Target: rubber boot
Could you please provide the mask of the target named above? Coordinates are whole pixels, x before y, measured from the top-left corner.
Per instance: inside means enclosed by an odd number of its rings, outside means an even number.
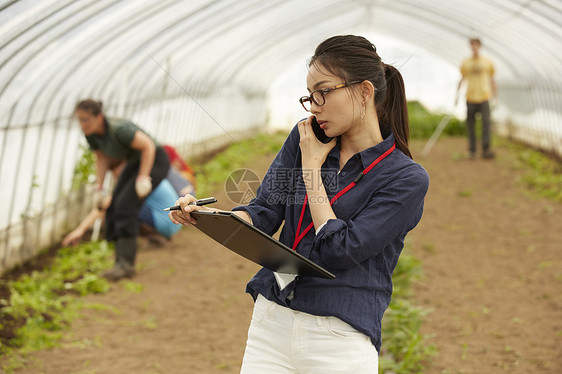
[[[115,244],[115,259],[114,266],[110,269],[106,271],[104,271],[101,275],[109,280],[113,280],[114,279],[114,275],[118,272],[120,267],[123,260],[122,258],[122,254],[117,250],[117,246]]]
[[[112,281],[116,281],[122,278],[129,278],[135,275],[135,270],[134,265],[136,254],[136,237],[130,237],[128,238],[118,238],[115,245],[116,255],[116,263],[113,269],[103,274],[104,277]]]
[[[135,262],[137,247],[137,237],[124,237],[122,238],[118,238],[116,242],[116,251],[120,254],[121,263],[126,263],[133,267]]]

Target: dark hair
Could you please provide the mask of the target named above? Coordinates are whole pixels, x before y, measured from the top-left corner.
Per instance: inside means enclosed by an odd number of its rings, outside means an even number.
[[[75,111],[80,110],[88,112],[95,116],[96,116],[102,113],[103,103],[100,101],[96,101],[92,99],[87,99],[81,101],[77,103],[75,107]]]
[[[477,43],[479,45],[481,45],[481,40],[478,38],[477,38],[473,37],[475,38],[470,38],[469,42],[470,44]]]
[[[352,35],[333,36],[319,44],[309,62],[309,66],[320,64],[332,74],[339,76],[348,82],[369,80],[376,87],[375,96],[375,103],[382,135],[385,139],[392,131],[396,140],[396,145],[403,153],[412,158],[409,148],[409,120],[403,79],[398,70],[392,66],[384,64],[376,51],[376,47],[364,37]]]

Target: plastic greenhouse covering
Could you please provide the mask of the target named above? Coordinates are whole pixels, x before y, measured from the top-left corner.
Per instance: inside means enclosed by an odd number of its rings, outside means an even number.
[[[296,99],[305,93],[306,61],[318,43],[329,36],[348,33],[364,35],[376,45],[384,61],[399,67],[405,78],[408,98],[419,100],[431,109],[463,115],[463,109],[453,103],[461,60],[469,55],[468,38],[475,36],[483,39],[482,53],[495,61],[498,101],[494,113],[496,132],[562,156],[562,0],[306,0],[14,0],[0,1],[0,204],[0,270],[19,262],[60,239],[66,222],[82,215],[89,206],[87,186],[79,194],[72,189],[73,171],[86,143],[72,112],[77,101],[89,97],[103,101],[106,112],[133,120],[161,142],[174,145],[185,157],[205,152],[256,132],[276,128],[288,128],[305,115]]]

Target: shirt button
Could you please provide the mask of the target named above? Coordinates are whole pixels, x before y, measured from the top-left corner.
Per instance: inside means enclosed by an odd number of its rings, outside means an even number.
[[[346,172],[345,171],[341,172],[340,173],[340,174],[343,178],[346,174]]]

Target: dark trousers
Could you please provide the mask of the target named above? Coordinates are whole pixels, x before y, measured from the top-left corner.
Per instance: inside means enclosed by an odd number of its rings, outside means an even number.
[[[491,127],[489,103],[490,102],[486,101],[481,103],[467,103],[467,121],[466,119],[469,142],[469,149],[471,153],[476,153],[476,140],[475,121],[476,113],[480,113],[482,122],[482,149],[484,154],[488,152],[490,148]]]
[[[139,168],[139,162],[135,163],[127,163],[120,175],[114,191],[111,204],[106,213],[106,237],[108,241],[116,241],[116,260],[118,261],[121,256],[120,251],[124,251],[120,246],[120,242],[127,243],[127,262],[131,263],[135,256],[136,252],[136,241],[139,231],[139,222],[138,218],[139,212],[145,199],[138,198],[135,188],[135,183]],[[170,164],[166,153],[163,148],[157,147],[154,162],[150,175],[152,180],[153,190],[157,187],[160,182],[165,178],[170,168]],[[129,239],[124,241],[121,239]]]

